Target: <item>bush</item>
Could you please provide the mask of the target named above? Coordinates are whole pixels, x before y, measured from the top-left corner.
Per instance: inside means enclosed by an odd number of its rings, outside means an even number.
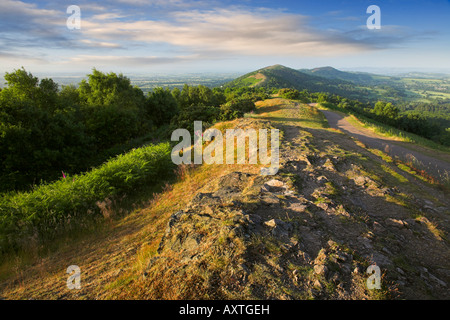
[[[255,104],[252,100],[244,99],[235,99],[221,106],[220,111],[220,120],[225,121],[232,120],[241,117],[246,113],[256,110]]]
[[[198,105],[192,106],[181,109],[180,113],[172,119],[172,125],[177,128],[183,128],[193,132],[194,126],[194,121],[202,121],[204,127],[208,127],[216,122],[219,117],[220,113],[220,108],[212,106]]]
[[[82,221],[100,216],[100,211],[96,203],[107,198],[116,197],[131,192],[144,185],[153,184],[169,177],[174,166],[171,160],[171,148],[169,143],[164,143],[157,145],[152,145],[133,150],[126,154],[120,155],[88,173],[67,177],[53,183],[42,185],[29,192],[21,193],[10,193],[0,198],[0,252],[19,247],[26,241],[36,235],[40,240],[52,238],[63,231],[77,226],[77,221]]]

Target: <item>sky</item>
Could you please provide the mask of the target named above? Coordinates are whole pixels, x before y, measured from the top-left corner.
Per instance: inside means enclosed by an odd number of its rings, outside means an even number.
[[[199,0],[110,0],[98,2],[87,0],[64,0],[34,1],[0,0],[0,75],[22,67],[33,74],[52,75],[89,74],[93,68],[106,72],[129,74],[244,73],[275,64],[280,64],[296,69],[329,66],[344,70],[371,71],[413,71],[450,73],[450,0],[419,1],[415,0],[325,0],[307,1]],[[371,15],[366,9],[371,5],[378,5],[381,13],[381,29],[369,29],[366,22]],[[73,22],[73,11],[66,12],[70,5],[76,5],[80,10],[80,29],[68,28],[67,22]]]

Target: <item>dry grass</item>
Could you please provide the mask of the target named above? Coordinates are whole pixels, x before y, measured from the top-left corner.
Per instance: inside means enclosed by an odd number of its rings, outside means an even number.
[[[97,203],[108,223],[98,226],[94,230],[78,235],[69,235],[54,242],[51,252],[40,250],[24,252],[6,259],[0,266],[1,273],[0,296],[9,299],[26,299],[30,298],[45,299],[67,298],[71,299],[90,298],[112,298],[123,297],[125,291],[132,297],[140,296],[139,277],[144,271],[150,258],[154,257],[170,216],[188,205],[194,195],[200,192],[210,192],[217,187],[217,180],[224,175],[237,171],[259,174],[260,165],[224,165],[182,165],[178,167],[177,181],[152,197],[142,208],[137,207],[126,216],[119,219],[114,210],[120,210],[108,199]],[[70,291],[65,287],[67,276],[64,271],[71,264],[79,265],[84,276],[82,283],[82,290],[78,292]],[[218,129],[234,128],[238,125],[247,126],[242,121],[250,122],[255,129],[264,126],[262,122],[250,119],[240,120],[216,124]],[[176,297],[188,292],[193,288],[177,289],[170,295],[168,290],[165,296]],[[216,260],[217,267],[228,262]],[[157,292],[152,293],[150,288],[149,294],[158,297]],[[156,290],[158,281],[151,285]],[[133,288],[134,294],[125,288]],[[182,278],[178,281],[183,282],[187,279]]]

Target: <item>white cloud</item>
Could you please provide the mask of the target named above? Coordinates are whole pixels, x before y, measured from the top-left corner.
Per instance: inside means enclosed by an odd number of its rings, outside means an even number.
[[[57,60],[59,65],[72,66],[123,65],[137,66],[141,63],[151,65],[183,62],[228,61],[235,59],[274,59],[276,63],[284,58],[292,59],[312,57],[344,57],[375,49],[388,48],[411,39],[415,36],[395,26],[383,26],[383,31],[375,35],[364,28],[352,30],[321,30],[311,27],[313,22],[310,17],[281,10],[239,6],[217,7],[207,10],[198,8],[210,8],[216,1],[196,1],[174,0],[167,1],[159,0],[150,1],[136,0],[112,0],[99,6],[79,0],[82,13],[81,30],[70,31],[66,27],[67,14],[64,5],[55,6],[59,11],[52,7],[11,0],[0,0],[0,46],[4,52],[0,56],[0,64],[19,66],[21,61],[28,62],[45,59],[49,66]],[[340,12],[329,12],[339,18]],[[129,5],[125,9],[121,2]]]
[[[138,67],[142,68],[154,65],[166,64],[183,62],[193,60],[197,58],[196,56],[183,56],[169,57],[147,56],[102,55],[77,55],[67,59],[55,63],[61,65],[71,66],[75,65],[87,67],[95,66],[101,68],[107,68],[111,66],[134,67]]]
[[[86,39],[84,39],[80,40],[80,42],[88,46],[99,48],[122,48],[121,45],[117,44],[118,43],[104,42],[98,42]]]
[[[321,32],[308,27],[308,18],[300,15],[288,14],[273,10],[250,11],[241,9],[217,9],[206,11],[194,11],[176,12],[172,14],[172,20],[160,21],[153,21],[149,20],[135,21],[96,21],[92,20],[84,21],[82,31],[84,36],[107,41],[120,41],[124,39],[138,43],[153,43],[162,42],[188,49],[199,53],[216,52],[231,53],[249,55],[309,55],[307,56],[346,54],[369,49],[370,45],[358,43],[350,38],[332,38]]]

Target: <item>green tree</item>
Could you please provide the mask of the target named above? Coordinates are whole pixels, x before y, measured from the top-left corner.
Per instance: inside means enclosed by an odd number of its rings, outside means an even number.
[[[153,120],[157,126],[161,126],[165,124],[169,124],[172,118],[178,114],[179,110],[179,106],[177,101],[174,97],[169,89],[157,88],[148,96],[146,108],[149,118]]]
[[[82,80],[79,87],[79,92],[82,103],[93,106],[109,106],[114,105],[122,108],[129,109],[139,110],[144,108],[145,101],[145,97],[142,91],[138,88],[131,85],[130,79],[121,74],[117,75],[114,73],[105,74],[95,69],[94,68],[92,74],[88,75],[88,81]]]
[[[391,103],[388,103],[384,106],[383,111],[383,115],[388,118],[391,119],[395,119],[398,117],[399,109],[396,107]]]
[[[39,79],[28,72],[22,67],[22,69],[18,69],[11,73],[6,72],[4,78],[7,84],[7,88],[2,89],[2,96],[8,95],[9,98],[13,98],[20,101],[34,101],[38,98],[39,84]]]
[[[378,116],[382,116],[384,112],[384,108],[386,104],[386,103],[382,101],[379,101],[375,104],[374,109],[374,113]]]

